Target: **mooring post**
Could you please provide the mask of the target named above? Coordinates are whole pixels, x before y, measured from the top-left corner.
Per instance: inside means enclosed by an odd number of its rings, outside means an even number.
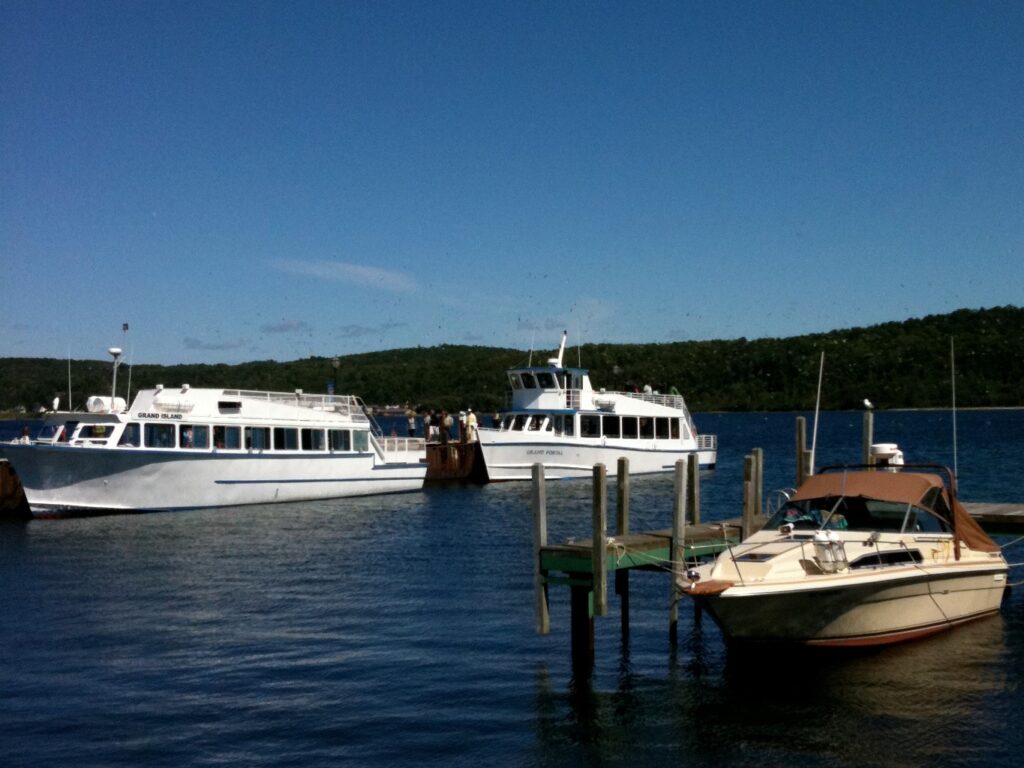
[[[700,491],[699,468],[699,456],[695,453],[690,453],[687,461],[688,481],[688,500],[687,498],[688,512],[687,521],[695,525],[700,523]]]
[[[616,537],[628,536],[629,530],[629,505],[630,497],[629,462],[627,457],[619,457],[617,465],[617,499],[616,522]],[[620,598],[621,633],[623,642],[628,642],[629,626],[629,570],[624,568],[615,570],[615,577],[616,593]]]
[[[754,489],[755,460],[753,455],[747,455],[744,459],[743,506],[742,527],[742,539],[746,540],[754,531],[756,523],[755,516],[755,505],[756,495]]]
[[[534,528],[533,532],[534,552],[535,615],[537,632],[542,635],[549,634],[550,628],[547,571],[541,566],[541,553],[547,542],[546,496],[544,466],[540,463],[535,463],[532,468],[532,504],[534,516]]]
[[[593,511],[592,562],[594,605],[594,613],[598,616],[606,616],[607,609],[607,482],[605,465],[599,463],[593,467]]]
[[[866,465],[871,463],[871,455],[870,448],[873,443],[873,410],[866,410],[864,414],[863,423],[863,451],[862,453],[863,459],[862,463]]]
[[[675,489],[673,510],[671,558],[672,580],[670,614],[669,620],[670,642],[675,643],[677,639],[678,613],[678,602],[682,596],[685,586],[686,559],[685,554],[685,535],[687,515],[686,502],[688,497],[687,488],[687,471],[686,462],[680,458],[675,464]]]
[[[797,488],[804,483],[807,476],[807,463],[805,455],[806,451],[806,418],[799,415],[796,419],[796,475],[795,479]]]
[[[754,507],[755,515],[759,517],[764,514],[763,494],[764,490],[763,486],[764,452],[762,448],[753,448],[754,466]]]

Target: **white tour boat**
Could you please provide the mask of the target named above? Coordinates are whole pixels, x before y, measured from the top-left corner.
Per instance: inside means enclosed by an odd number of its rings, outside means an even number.
[[[810,477],[768,521],[762,530],[718,556],[712,564],[688,570],[689,594],[707,609],[729,640],[835,646],[881,645],[924,636],[998,611],[1007,585],[1008,566],[999,548],[957,501],[955,479],[946,468],[898,466],[885,469],[838,468]]]
[[[613,469],[620,457],[628,458],[631,475],[672,471],[677,461],[696,453],[701,467],[710,468],[716,464],[717,442],[714,435],[699,435],[682,396],[674,393],[594,391],[587,369],[563,367],[566,338],[564,333],[557,357],[549,359],[546,366],[515,368],[507,372],[511,395],[511,408],[494,428],[478,428],[477,433],[489,480],[494,481],[530,479],[533,464],[543,463],[547,478],[589,477],[598,462]]]
[[[64,512],[170,510],[309,500],[418,490],[422,487],[427,469],[423,439],[383,437],[358,397],[235,390],[181,387],[172,391],[159,386],[139,391],[129,409],[121,397],[89,397],[86,412],[55,412],[48,415],[39,436],[0,445],[0,449],[17,472],[33,515],[59,514]]]

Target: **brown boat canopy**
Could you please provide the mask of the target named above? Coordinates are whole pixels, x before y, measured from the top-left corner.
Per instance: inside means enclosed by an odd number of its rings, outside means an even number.
[[[939,475],[915,472],[865,471],[837,471],[810,476],[800,487],[792,497],[792,501],[844,496],[902,503],[917,506],[927,510],[952,526],[957,539],[976,551],[1000,551],[999,547],[984,531],[956,499],[951,500],[945,484]],[[952,510],[953,519],[949,520],[950,513],[935,503],[939,498],[944,499],[945,505]]]

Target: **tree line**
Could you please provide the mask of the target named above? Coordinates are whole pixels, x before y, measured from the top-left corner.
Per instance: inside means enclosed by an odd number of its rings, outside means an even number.
[[[586,344],[566,350],[566,364],[588,367],[594,387],[618,390],[649,385],[664,392],[674,387],[685,396],[692,411],[802,410],[814,406],[821,353],[825,353],[822,408],[851,410],[870,397],[877,408],[948,407],[952,394],[950,342],[954,339],[956,402],[959,407],[1024,407],[1024,308],[1009,306],[976,310],[965,309],[906,321],[792,337],[678,342],[663,344]],[[336,370],[330,357],[312,357],[288,362],[256,361],[233,365],[222,364],[142,365],[120,367],[117,394],[125,397],[130,377],[132,390],[157,385],[281,391],[325,392],[332,382],[339,394],[356,394],[369,404],[454,410],[470,407],[483,412],[502,410],[507,401],[504,370],[530,361],[530,351],[465,345],[440,345],[340,356]],[[46,358],[0,358],[0,411],[48,409],[56,396],[67,409],[69,361]],[[110,360],[71,360],[72,407],[83,408],[86,396],[111,393]],[[557,350],[533,351],[532,363],[541,364]]]

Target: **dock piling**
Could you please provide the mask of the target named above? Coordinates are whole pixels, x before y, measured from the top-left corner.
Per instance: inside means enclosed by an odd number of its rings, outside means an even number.
[[[598,616],[607,616],[607,481],[605,464],[594,465],[593,472],[592,566],[593,575],[594,614]]]
[[[630,486],[629,471],[629,460],[625,457],[619,457],[617,465],[617,498],[616,521],[616,537],[620,538],[628,535],[630,526],[629,521]],[[615,590],[620,599],[621,633],[623,645],[628,644],[629,632],[629,569],[615,569]]]
[[[675,644],[677,637],[678,615],[678,604],[685,588],[684,576],[686,568],[685,549],[685,537],[687,518],[686,503],[689,497],[687,490],[687,462],[681,459],[676,462],[675,473],[675,488],[672,523],[671,566],[672,575],[671,584],[671,598],[669,624],[670,641]]]
[[[543,636],[550,632],[550,622],[547,571],[541,567],[541,553],[547,542],[546,489],[543,463],[535,463],[532,468],[533,491],[532,496],[532,503],[534,515],[534,528],[533,532],[534,548],[535,615],[537,632]]]

